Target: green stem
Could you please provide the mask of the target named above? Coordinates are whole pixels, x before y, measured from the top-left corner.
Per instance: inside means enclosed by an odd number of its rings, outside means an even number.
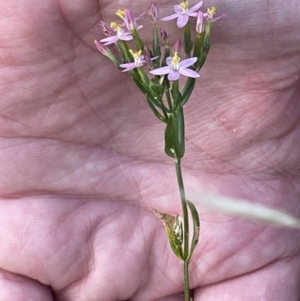
[[[192,301],[190,300],[190,296],[189,279],[189,273],[188,269],[189,265],[189,260],[185,260],[183,264],[184,264],[184,289],[185,301]]]
[[[188,260],[189,252],[189,229],[188,210],[186,201],[184,185],[182,176],[181,163],[181,159],[179,159],[175,158],[175,163],[177,179],[179,189],[183,214],[183,232],[184,230],[183,238],[184,236],[183,243],[183,253],[184,275],[184,287],[185,301],[190,301],[189,277],[188,273],[189,259]]]

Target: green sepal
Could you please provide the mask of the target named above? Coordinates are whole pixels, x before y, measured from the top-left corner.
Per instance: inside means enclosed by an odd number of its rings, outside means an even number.
[[[196,79],[194,78],[188,78],[188,79],[183,89],[182,94],[182,100],[181,104],[182,106],[188,101],[191,94],[195,86]]]
[[[193,43],[192,42],[190,29],[189,22],[184,26],[184,50],[187,57],[188,59],[190,56],[190,54],[193,47]]]
[[[161,219],[168,237],[168,240],[173,252],[179,259],[183,261],[183,252],[182,248],[183,238],[183,231],[182,222],[180,221],[178,216],[174,216],[167,214],[165,214],[153,209],[153,211],[158,218]]]
[[[153,40],[152,49],[153,57],[154,57],[158,56],[159,57],[152,62],[155,69],[159,67],[159,64],[161,53],[159,44],[158,29],[156,25],[157,24],[154,24],[153,31]]]
[[[190,248],[189,253],[187,260],[191,257],[194,250],[197,245],[199,240],[200,230],[200,222],[199,215],[196,208],[193,203],[187,200],[186,201],[186,202],[190,210],[192,216],[193,224],[193,235]]]
[[[149,91],[151,92],[152,96],[162,98],[162,96],[164,92],[164,87],[157,83],[156,81],[150,80],[149,83]]]
[[[168,114],[168,118],[167,125],[165,131],[165,153],[169,156],[175,159],[179,159],[183,157],[185,150],[184,126],[184,121],[183,110],[181,106],[178,110],[177,114],[174,113]]]

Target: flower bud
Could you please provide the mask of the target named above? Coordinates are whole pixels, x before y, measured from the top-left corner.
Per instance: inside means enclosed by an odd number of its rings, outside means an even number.
[[[204,22],[203,12],[201,11],[199,11],[197,16],[196,31],[196,32],[200,34],[204,32],[205,23]]]
[[[168,39],[169,35],[167,33],[164,28],[160,28],[160,33],[161,37],[166,45],[167,43],[168,45]]]
[[[108,54],[108,48],[103,45],[103,44],[96,40],[94,40],[94,42],[97,48],[103,55],[107,56]]]
[[[157,5],[155,3],[151,2],[148,9],[148,16],[149,14],[152,18],[154,23],[158,22],[157,21],[158,16],[159,12]]]
[[[96,26],[96,27],[99,31],[103,32],[105,36],[110,36],[114,35],[114,31],[112,29],[109,24],[103,21],[100,21]]]
[[[173,54],[178,53],[180,51],[181,45],[181,41],[180,40],[176,40],[176,41],[172,49]]]
[[[132,31],[137,29],[136,19],[135,19],[133,14],[131,10],[126,8],[124,11],[125,15],[124,20],[126,26],[129,31]]]

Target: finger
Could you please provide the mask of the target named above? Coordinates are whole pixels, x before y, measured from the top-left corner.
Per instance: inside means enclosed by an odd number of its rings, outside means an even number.
[[[299,288],[300,278],[299,272],[300,266],[300,259],[299,257],[292,260],[288,259],[273,263],[257,271],[252,272],[236,278],[229,279],[219,283],[196,289],[195,292],[195,301],[220,301],[235,301],[270,300],[274,301],[291,300],[298,300],[300,293],[300,286]]]
[[[12,273],[4,271],[5,270],[0,270],[0,301],[12,300],[15,301],[25,301],[23,300],[38,301],[42,300],[45,301],[54,301],[50,288],[42,284],[37,281]]]

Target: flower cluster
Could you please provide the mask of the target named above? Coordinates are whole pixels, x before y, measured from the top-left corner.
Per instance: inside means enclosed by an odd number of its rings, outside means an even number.
[[[183,39],[174,38],[174,45],[171,49],[169,43],[172,38],[164,28],[159,28],[159,9],[154,3],[150,4],[146,14],[151,18],[153,37],[152,46],[145,45],[140,36],[142,25],[138,25],[140,19],[144,17],[146,13],[135,17],[131,9],[117,10],[116,15],[119,21],[113,21],[109,24],[102,21],[97,25],[106,37],[95,41],[95,45],[102,54],[110,59],[121,71],[129,74],[140,91],[145,95],[148,105],[156,117],[166,124],[164,136],[166,155],[174,159],[182,208],[182,220],[177,216],[162,213],[154,210],[156,216],[160,218],[164,224],[170,245],[175,255],[180,259],[184,266],[184,289],[185,301],[190,301],[188,268],[191,257],[199,239],[199,230],[200,224],[199,217],[196,207],[186,199],[181,170],[181,163],[185,150],[185,133],[183,107],[187,102],[194,88],[196,80],[199,76],[199,72],[204,64],[210,48],[210,39],[212,23],[224,17],[224,15],[215,18],[216,11],[215,7],[208,8],[205,13],[200,10],[203,4],[202,0],[189,8],[189,1],[185,0],[178,5],[173,6],[175,13],[161,19],[161,21],[167,21],[177,19],[177,26],[182,29]],[[187,77],[182,90],[180,88],[179,81],[181,76]],[[195,24],[192,29],[190,18],[196,18]],[[194,224],[189,228],[189,214]],[[190,229],[194,230],[191,238],[189,238]],[[180,49],[183,44],[183,51]],[[184,59],[180,58],[185,55]]]
[[[128,72],[141,92],[146,96],[149,105],[155,115],[162,121],[167,123],[170,115],[184,105],[190,96],[195,84],[195,79],[199,77],[199,72],[204,63],[210,47],[210,36],[212,23],[224,17],[224,15],[215,18],[216,7],[209,7],[205,13],[200,10],[203,4],[203,0],[191,6],[188,1],[184,1],[179,4],[174,6],[174,13],[163,18],[159,18],[159,10],[156,4],[151,2],[146,12],[136,17],[130,8],[120,9],[115,12],[117,20],[113,20],[109,24],[103,21],[99,23],[98,27],[106,37],[99,40],[95,40],[95,44],[99,51],[108,58],[123,72]],[[183,40],[177,39],[172,50],[169,44],[170,37],[163,27],[158,27],[159,20],[163,21],[167,21],[177,19],[177,24],[178,28],[183,28]],[[143,26],[138,24],[141,18],[151,17],[153,32],[153,40],[151,49],[144,43],[139,35]],[[181,76],[188,78],[182,91],[180,93],[178,82]],[[196,25],[193,29],[190,25],[190,18],[196,18]],[[197,36],[193,42],[191,36]],[[184,52],[186,58],[181,60]],[[195,35],[192,35],[191,30],[195,31]],[[184,51],[180,50],[183,44]],[[115,45],[110,49],[110,45]]]

